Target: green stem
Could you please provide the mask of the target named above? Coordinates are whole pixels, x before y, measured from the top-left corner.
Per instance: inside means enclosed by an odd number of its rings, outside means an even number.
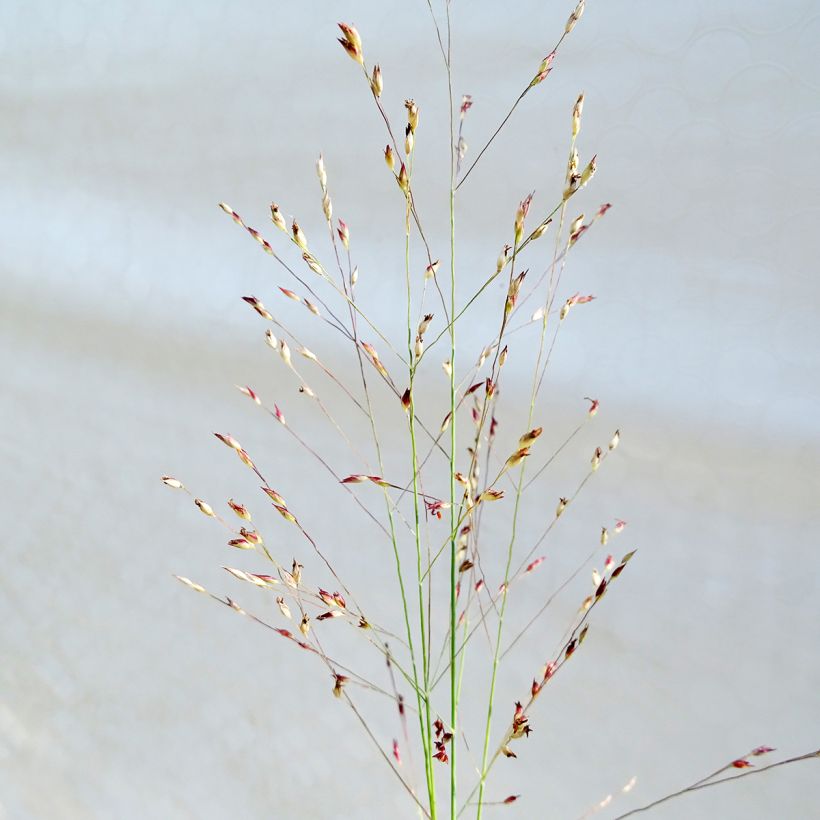
[[[425,759],[425,767],[431,818],[435,820],[437,815],[436,805],[435,782],[432,758],[432,727],[429,692],[429,658],[426,628],[424,591],[424,574],[422,568],[422,556],[418,456],[417,451],[414,396],[413,396],[415,372],[412,315],[412,297],[410,271],[410,230],[411,202],[408,194],[406,202],[405,237],[405,270],[407,297],[407,338],[409,369],[410,395],[408,411],[412,461],[412,486],[414,513],[414,530],[417,567],[418,603],[424,690],[424,713],[422,727],[422,742]]]

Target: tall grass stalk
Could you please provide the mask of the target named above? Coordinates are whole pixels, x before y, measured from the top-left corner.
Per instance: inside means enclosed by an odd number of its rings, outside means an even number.
[[[379,64],[367,65],[360,33],[350,24],[339,24],[341,47],[360,68],[387,139],[383,157],[390,171],[389,194],[401,196],[403,227],[404,343],[359,299],[350,227],[335,216],[323,157],[316,165],[330,254],[327,263],[295,218],[286,220],[277,203],[269,206],[276,239],[271,241],[224,202],[219,207],[252,238],[301,292],[280,286],[272,295],[283,302],[271,309],[256,295],[242,299],[266,323],[265,342],[278,356],[301,401],[312,402],[346,454],[326,453],[302,426],[302,413],[293,425],[282,408],[246,386],[238,389],[280,427],[362,514],[368,527],[386,541],[398,590],[397,610],[373,618],[311,525],[312,510],[301,502],[289,504],[266,473],[231,434],[214,434],[249,469],[265,503],[284,521],[277,543],[288,542],[304,560],[286,561],[279,548],[270,547],[248,505],[230,498],[228,517],[169,475],[164,484],[188,494],[200,512],[227,531],[229,550],[248,552],[266,563],[248,568],[224,566],[234,581],[256,588],[268,598],[270,614],[258,615],[231,596],[216,595],[183,575],[177,580],[262,626],[319,661],[330,677],[332,695],[345,703],[422,818],[458,817],[472,809],[480,820],[487,806],[512,805],[520,795],[488,796],[489,777],[500,758],[515,759],[530,731],[530,709],[584,643],[594,613],[635,554],[631,549],[618,561],[605,549],[625,528],[624,520],[594,531],[593,546],[511,637],[506,623],[511,606],[526,603],[515,594],[547,558],[536,554],[579,495],[620,445],[618,429],[594,450],[572,492],[560,498],[534,534],[522,522],[525,493],[594,420],[600,406],[596,398],[578,402],[577,419],[550,452],[543,455],[541,390],[561,329],[575,311],[595,298],[578,292],[559,297],[568,258],[611,206],[607,203],[569,220],[576,194],[594,179],[596,156],[581,165],[578,150],[584,99],[581,94],[568,114],[571,136],[567,165],[553,205],[533,221],[534,194],[525,195],[514,214],[507,242],[463,301],[459,299],[456,208],[464,187],[525,99],[538,92],[586,7],[578,1],[556,42],[464,171],[466,120],[473,98],[466,94],[457,109],[454,98],[452,0],[442,0],[443,26],[432,0],[427,1],[447,83],[449,156],[447,232],[427,234],[415,190],[415,145],[423,136],[418,103],[405,100],[404,141],[383,97],[384,81]],[[576,592],[580,603],[557,643],[508,714],[499,721],[500,667],[509,652],[586,569],[593,588]],[[518,341],[538,328],[524,429],[511,439],[497,431],[500,387],[507,358],[524,359],[530,347]],[[309,349],[280,315],[294,303],[351,351],[352,379],[330,366],[327,351]],[[491,302],[493,332],[472,363],[458,332],[480,300]],[[435,380],[426,385],[422,368],[432,353],[445,359],[447,416],[439,423],[422,397],[437,391]],[[693,791],[733,780],[726,772],[753,765],[747,759],[774,751],[760,746],[690,786],[622,816],[642,811]],[[487,679],[485,720],[478,726],[467,726],[460,709],[465,680]],[[359,651],[352,662],[338,655],[342,626],[376,652],[377,668],[368,668]],[[395,710],[393,741],[368,713],[364,695],[388,701]],[[390,443],[401,457],[387,461],[383,437],[403,412],[407,440]],[[499,510],[510,527],[499,557],[486,534]],[[334,405],[341,396],[371,439],[366,449]],[[434,243],[449,244],[449,282],[439,282],[440,263],[431,250]],[[449,766],[446,801],[439,802],[436,769]],[[553,228],[552,251],[541,260],[538,241]],[[468,657],[468,646],[485,637],[490,664],[479,649]],[[475,761],[467,739],[480,736],[481,759]],[[814,753],[780,761],[755,772],[818,756]],[[490,287],[507,276],[500,305]],[[538,307],[528,319],[522,311],[530,300]],[[383,552],[367,557],[374,573]],[[389,397],[388,410],[381,408],[376,395]],[[398,463],[404,464],[401,475],[386,475]],[[590,567],[597,555],[602,572]],[[446,679],[447,695],[436,689]],[[381,495],[373,509],[370,494]],[[428,312],[428,292],[436,306]],[[419,723],[415,738],[408,726]]]

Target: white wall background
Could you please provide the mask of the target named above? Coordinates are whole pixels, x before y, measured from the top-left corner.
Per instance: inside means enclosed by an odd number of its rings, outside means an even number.
[[[307,335],[315,329],[273,290],[289,281],[214,205],[224,199],[260,228],[272,197],[314,237],[321,229],[313,161],[325,153],[338,213],[352,226],[363,300],[401,335],[401,205],[379,158],[385,140],[360,77],[334,41],[336,19],[354,20],[385,74],[385,97],[398,121],[404,97],[414,96],[423,110],[417,150],[419,202],[436,254],[446,256],[446,91],[427,7],[415,3],[11,2],[0,7],[0,348],[3,490],[0,500],[0,818],[410,817],[408,805],[315,665],[253,626],[173,583],[175,571],[265,609],[271,604],[225,577],[219,565],[254,561],[228,554],[213,526],[157,481],[168,470],[210,499],[253,490],[209,433],[229,429],[270,466],[293,506],[317,506],[315,530],[329,540],[373,609],[394,603],[389,562],[348,515],[336,488],[317,485],[315,468],[230,387],[251,382],[307,424],[313,418],[260,341],[261,327],[238,297],[255,292]],[[614,804],[621,811],[688,783],[761,742],[794,754],[819,746],[817,572],[820,346],[817,267],[820,176],[820,7],[811,2],[591,2],[546,83],[528,98],[463,190],[460,212],[462,296],[492,267],[520,197],[536,188],[535,212],[552,205],[563,172],[569,111],[579,90],[586,91],[582,159],[597,151],[600,168],[583,206],[616,205],[577,248],[566,287],[598,295],[563,331],[540,420],[556,445],[592,394],[603,401],[598,419],[537,489],[523,531],[539,533],[545,509],[582,474],[592,448],[620,425],[624,443],[548,548],[552,563],[521,597],[521,620],[573,568],[602,523],[629,519],[616,551],[641,550],[595,623],[588,642],[532,716],[536,731],[514,765],[499,767],[496,796],[525,794],[508,816],[572,818],[637,774],[636,791]],[[474,94],[466,140],[477,148],[556,38],[571,7],[563,3],[500,3],[455,1],[455,92]],[[818,810],[817,766],[806,763],[671,804],[656,817],[805,818]],[[500,704],[517,698],[587,588],[580,580],[502,675]],[[495,323],[491,293],[462,337],[471,360]],[[466,693],[468,709],[484,700],[487,674],[477,663]],[[319,426],[314,435],[344,473],[357,469]],[[348,363],[322,333],[316,344],[343,373]],[[396,730],[390,713],[372,717],[387,746]],[[528,390],[525,371],[512,368],[507,394]],[[392,403],[382,408],[386,425],[402,423]]]

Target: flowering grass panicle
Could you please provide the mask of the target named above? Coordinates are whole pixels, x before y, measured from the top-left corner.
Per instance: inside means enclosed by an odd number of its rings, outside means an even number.
[[[390,99],[380,63],[369,64],[363,39],[354,25],[339,23],[341,43],[373,104],[386,141],[383,158],[393,181],[385,187],[400,203],[404,269],[387,272],[401,315],[371,316],[358,297],[353,226],[337,216],[324,157],[316,162],[322,220],[287,217],[276,202],[269,207],[274,233],[269,239],[224,202],[218,206],[252,237],[289,281],[264,294],[241,297],[264,325],[264,338],[301,394],[328,423],[348,451],[340,464],[316,448],[299,412],[286,421],[285,410],[250,386],[236,386],[256,411],[269,415],[317,467],[328,487],[344,494],[370,536],[375,531],[385,546],[367,559],[377,572],[392,572],[399,614],[367,612],[314,529],[317,510],[289,504],[276,487],[284,476],[268,475],[267,458],[248,452],[231,433],[213,433],[252,475],[258,497],[205,501],[172,476],[161,477],[166,486],[185,494],[221,530],[227,548],[259,555],[258,572],[225,565],[231,583],[254,586],[272,599],[263,618],[231,596],[215,594],[185,576],[175,576],[183,584],[267,628],[289,645],[311,655],[328,676],[328,692],[352,709],[366,737],[421,815],[433,819],[524,802],[529,794],[504,794],[503,779],[492,796],[487,786],[500,758],[514,761],[529,753],[538,700],[547,694],[551,682],[581,651],[607,592],[622,585],[621,577],[636,553],[625,545],[613,553],[613,539],[622,539],[626,521],[589,523],[589,543],[573,572],[530,613],[518,592],[549,559],[544,544],[572,513],[574,501],[619,451],[620,429],[599,431],[598,445],[579,455],[579,472],[558,496],[532,498],[539,529],[521,524],[529,489],[596,420],[601,406],[597,398],[578,399],[575,424],[549,445],[543,399],[545,376],[562,329],[596,297],[565,286],[567,264],[611,206],[608,202],[581,213],[575,207],[575,196],[594,182],[598,156],[582,161],[583,93],[566,113],[567,162],[548,203],[527,192],[503,228],[504,243],[466,299],[457,299],[456,199],[525,97],[546,92],[544,83],[559,64],[561,51],[585,12],[584,0],[572,9],[561,34],[472,160],[466,139],[472,95],[454,101],[449,0],[444,0],[442,26],[428,1],[449,95],[448,249],[434,255],[416,195],[415,155],[425,134],[421,103]],[[498,671],[506,656],[539,621],[562,590],[572,589],[577,605],[559,640],[520,672],[517,692],[502,691]],[[499,433],[499,398],[508,381],[505,366],[511,358],[530,371],[529,387],[514,399],[526,418],[509,441]],[[697,790],[815,756],[816,752],[756,768],[749,759],[775,751],[762,745],[682,790],[638,810]],[[338,340],[330,352],[321,338],[308,348],[283,320],[278,299],[297,304]],[[480,350],[464,349],[458,333],[481,296],[494,317]],[[395,709],[395,736],[380,736],[367,717],[367,697],[387,699]],[[479,725],[464,725],[460,705],[465,680],[483,689],[484,716]],[[358,669],[340,653],[348,641],[364,641],[377,663]],[[282,519],[275,539],[253,517],[262,504]],[[370,431],[366,445],[342,421],[348,410]],[[349,357],[352,380],[330,366],[342,349]],[[401,424],[403,441],[390,440],[389,460],[384,430]],[[443,419],[418,397],[439,394]],[[344,396],[345,414],[324,397],[329,389]],[[400,343],[392,332],[398,320],[404,330]],[[610,794],[591,809],[606,808],[614,798]],[[500,279],[500,298],[487,289]],[[636,785],[634,777],[620,791],[625,795]]]

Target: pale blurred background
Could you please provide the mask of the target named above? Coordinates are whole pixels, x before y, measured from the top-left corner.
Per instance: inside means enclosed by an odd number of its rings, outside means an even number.
[[[354,379],[349,352],[274,288],[293,284],[215,205],[223,199],[261,230],[272,198],[320,244],[323,234],[313,162],[324,151],[337,215],[350,224],[361,298],[400,344],[403,329],[402,203],[380,157],[386,139],[361,76],[335,42],[338,18],[359,26],[368,60],[382,63],[387,109],[401,123],[405,96],[422,108],[416,159],[420,209],[436,256],[446,257],[446,84],[426,3],[122,2],[9,0],[0,7],[0,144],[3,529],[0,586],[0,818],[411,818],[411,805],[343,705],[331,698],[327,671],[268,632],[176,584],[171,573],[186,575],[277,621],[273,599],[228,577],[221,564],[266,571],[254,557],[229,551],[216,527],[158,480],[169,471],[217,506],[231,494],[263,509],[248,472],[210,435],[215,429],[236,434],[328,547],[369,612],[395,606],[395,581],[386,547],[341,491],[232,385],[250,384],[282,409],[343,474],[361,470],[262,342],[263,323],[238,297],[257,294],[346,379]],[[556,349],[538,416],[546,455],[584,415],[586,394],[600,398],[602,409],[534,490],[520,529],[528,542],[584,473],[593,448],[620,426],[624,441],[542,550],[551,558],[516,596],[512,624],[524,621],[591,548],[601,525],[629,520],[612,552],[640,551],[595,616],[588,641],[533,711],[534,734],[495,770],[490,798],[522,793],[519,804],[491,811],[521,818],[575,818],[637,775],[636,787],[598,816],[610,817],[689,783],[761,743],[787,756],[820,747],[818,584],[820,354],[817,269],[820,178],[820,8],[815,1],[591,2],[547,81],[530,95],[459,194],[461,296],[465,298],[493,267],[520,197],[535,188],[534,215],[551,208],[561,185],[572,103],[586,91],[581,161],[598,152],[599,174],[570,210],[615,204],[579,245],[566,272],[566,293],[595,293],[597,301],[574,310]],[[453,2],[455,94],[475,97],[464,132],[473,155],[557,38],[572,4]],[[803,818],[819,815],[820,768],[812,761],[692,795],[655,812],[658,818]],[[512,656],[498,683],[503,721],[590,587],[589,565]],[[514,441],[523,423],[516,397],[530,388],[522,357],[511,356],[499,412],[505,436]],[[465,365],[490,338],[502,291],[492,287],[463,331]],[[327,574],[278,519],[267,518],[272,543],[286,561],[297,550],[314,580]],[[465,683],[465,704],[475,728],[487,688],[486,659],[477,651]],[[433,425],[444,403],[440,351],[426,372]],[[381,709],[371,719],[385,750],[398,731],[392,711]],[[402,431],[401,408],[377,393],[385,432]],[[547,237],[526,263],[542,271],[553,245]],[[366,647],[346,656],[385,673]]]

